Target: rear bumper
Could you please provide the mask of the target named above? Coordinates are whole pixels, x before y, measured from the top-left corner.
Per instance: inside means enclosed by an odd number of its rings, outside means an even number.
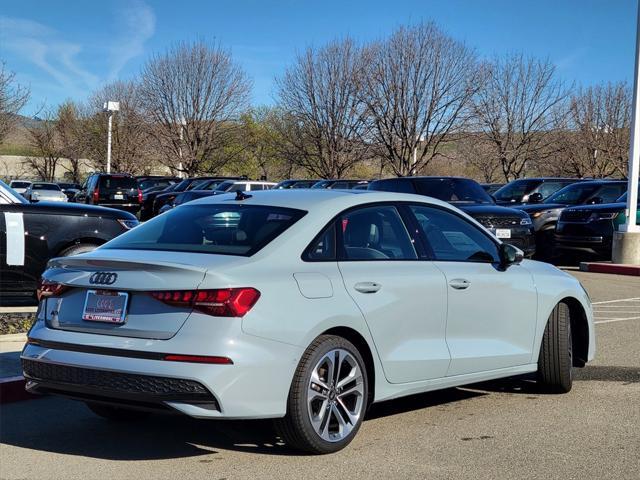
[[[137,214],[141,209],[141,205],[138,203],[121,204],[99,203],[100,206],[121,210],[126,211],[133,214]]]
[[[28,336],[41,344],[26,344],[21,356],[28,390],[34,393],[57,394],[81,400],[144,408],[166,409],[201,418],[276,418],[286,414],[286,403],[292,377],[302,352],[298,347],[245,334],[241,330],[241,320],[224,319],[228,327],[222,330],[211,324],[211,317],[194,315],[171,340],[148,340],[89,334],[49,329],[39,320]],[[226,356],[233,360],[233,365],[222,365],[168,361],[152,358],[161,357],[161,353]],[[47,342],[58,343],[52,349]],[[117,353],[127,350],[126,357]]]

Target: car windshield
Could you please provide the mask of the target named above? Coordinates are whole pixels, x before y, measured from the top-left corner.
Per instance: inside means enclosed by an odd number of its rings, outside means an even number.
[[[104,190],[111,190],[132,189],[137,189],[137,184],[136,180],[132,177],[122,176],[103,176],[100,179],[99,189]]]
[[[298,220],[307,212],[301,210],[269,206],[214,204],[200,204],[198,205],[185,205],[170,211],[110,241],[102,248],[113,249],[174,251],[246,256],[252,255],[265,246]]]
[[[59,187],[63,189],[79,189],[81,188],[78,184],[72,183],[58,183]]]
[[[30,186],[31,184],[31,182],[27,181],[12,181],[11,183],[11,187],[14,188],[26,188]]]
[[[506,202],[521,202],[524,196],[530,193],[541,183],[539,180],[523,179],[513,181],[498,189],[493,195],[497,201]]]
[[[326,180],[324,181],[320,181],[314,184],[311,188],[317,189],[321,189],[326,188],[335,182],[330,180]]]
[[[617,199],[616,198],[616,203],[626,203],[627,201],[627,192],[624,193],[624,194]],[[640,196],[639,195],[637,200],[638,202],[639,207],[640,205]]]
[[[430,196],[450,203],[470,203],[493,204],[493,200],[482,188],[479,184],[472,180],[457,178],[421,178],[415,180],[416,187],[419,194]]]
[[[543,203],[551,204],[555,203],[571,205],[577,205],[582,204],[601,187],[602,184],[576,183],[567,186],[547,198]]]
[[[60,191],[60,187],[58,185],[49,183],[35,183],[33,184],[32,185],[32,190],[43,190],[56,191]]]

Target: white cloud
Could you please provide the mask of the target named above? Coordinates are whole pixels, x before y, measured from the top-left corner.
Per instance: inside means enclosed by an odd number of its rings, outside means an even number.
[[[123,67],[132,59],[144,53],[144,44],[154,35],[156,20],[155,15],[152,9],[146,4],[142,0],[129,3],[126,7],[120,10],[117,15],[121,22],[121,32],[114,42],[110,49],[110,60],[109,80],[113,80],[117,78]]]
[[[41,23],[26,19],[0,16],[0,43],[3,48],[35,65],[47,74],[58,88],[66,92],[68,96],[85,96],[87,91],[99,87],[102,83],[116,79],[127,63],[134,58],[143,54],[145,43],[154,35],[156,19],[153,10],[141,0],[128,3],[125,7],[114,13],[117,31],[111,36],[108,43],[100,47],[101,51],[92,51],[97,48],[93,46],[91,51],[76,40],[70,41],[64,37],[69,34],[57,30]],[[86,54],[106,55],[105,75],[99,75],[82,65],[81,54]]]
[[[60,86],[74,93],[95,85],[98,81],[97,77],[79,65],[77,57],[81,50],[81,45],[61,39],[59,33],[45,25],[29,20],[0,16],[0,31],[2,35],[1,41],[4,48],[11,51],[34,64],[50,75]]]

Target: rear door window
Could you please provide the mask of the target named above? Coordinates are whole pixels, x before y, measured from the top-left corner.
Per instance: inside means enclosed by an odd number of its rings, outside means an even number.
[[[346,260],[417,260],[417,255],[408,232],[396,208],[392,206],[371,206],[357,209],[342,215],[339,223],[342,233],[341,257]]]
[[[101,248],[114,249],[176,251],[248,256],[252,255],[268,244],[307,213],[301,210],[277,207],[249,205],[220,205],[216,204],[196,205],[187,204],[157,217],[114,239]]]

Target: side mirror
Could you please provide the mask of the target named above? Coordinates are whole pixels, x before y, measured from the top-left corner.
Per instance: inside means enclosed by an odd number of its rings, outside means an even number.
[[[520,264],[524,258],[524,254],[523,251],[512,245],[506,243],[502,243],[500,247],[500,261],[502,269],[506,269],[510,266]]]
[[[531,194],[528,199],[529,203],[540,203],[542,202],[544,198],[542,194],[538,192],[534,192],[536,193]]]
[[[588,202],[591,204],[600,204],[604,203],[602,198],[600,197],[594,197]]]

